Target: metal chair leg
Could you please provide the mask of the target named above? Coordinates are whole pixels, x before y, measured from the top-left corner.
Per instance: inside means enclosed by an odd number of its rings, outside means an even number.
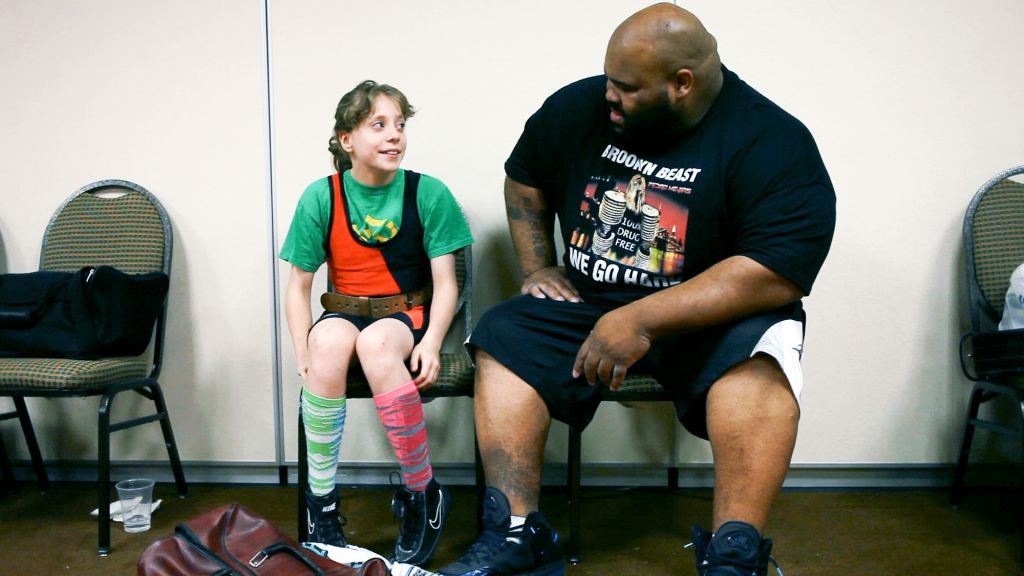
[[[306,523],[307,517],[305,493],[308,483],[308,468],[307,447],[303,417],[300,403],[298,418],[298,462],[297,467],[298,479],[297,483],[298,487],[297,493],[298,497],[297,508],[297,522],[298,540],[301,544],[306,541],[307,528]]]
[[[16,484],[13,468],[5,447],[2,441],[0,441],[0,473],[2,473],[2,488],[5,493],[8,491],[13,489]]]
[[[157,412],[160,416],[160,423],[164,440],[179,496],[184,499],[187,495],[188,489],[181,461],[174,437],[169,415],[162,391],[158,383],[149,386]]]
[[[97,499],[98,517],[97,521],[98,531],[98,554],[102,556],[109,555],[110,549],[110,413],[113,397],[105,394],[100,402],[98,413],[97,435],[98,439],[98,478]]]
[[[581,431],[571,425],[569,429],[568,464],[568,502],[570,521],[570,531],[566,553],[568,561],[573,564],[580,563],[581,519],[581,489],[580,485],[581,465]]]
[[[958,506],[962,500],[966,471],[975,429],[974,422],[977,418],[985,393],[984,389],[975,386],[971,394],[968,412],[965,419],[964,432],[957,464],[955,471],[949,499],[950,505],[954,507]]]
[[[40,490],[44,492],[49,489],[49,485],[48,476],[43,461],[38,443],[24,397],[18,396],[12,397],[23,433]]]
[[[482,534],[484,529],[483,520],[484,506],[486,490],[486,479],[478,442],[478,439],[474,433],[474,458],[475,480],[476,506],[476,523],[477,535]]]
[[[1018,509],[1017,517],[1021,519],[1024,512],[1024,400],[1018,396],[1018,403],[1020,412],[1021,458],[1018,469],[1020,486],[1017,497]],[[1019,569],[1024,573],[1024,519],[1018,522],[1020,534],[1020,545],[1018,553]]]

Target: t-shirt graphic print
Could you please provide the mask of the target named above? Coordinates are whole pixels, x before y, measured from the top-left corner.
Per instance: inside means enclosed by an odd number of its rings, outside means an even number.
[[[693,189],[687,185],[700,174],[700,168],[675,169],[662,167],[610,144],[601,153],[602,164],[610,168],[606,175],[591,176],[585,184],[577,213],[570,216],[573,226],[567,245],[569,266],[596,282],[659,288],[679,283],[685,259],[685,242],[689,213],[688,205]]]
[[[626,182],[595,178],[587,186],[580,207],[580,220],[571,237],[571,244],[582,251],[658,276],[673,276],[681,273],[685,253],[684,240],[688,213],[685,206],[677,205],[673,198],[648,190],[644,175],[635,174]],[[690,189],[676,189],[683,193],[689,193]]]

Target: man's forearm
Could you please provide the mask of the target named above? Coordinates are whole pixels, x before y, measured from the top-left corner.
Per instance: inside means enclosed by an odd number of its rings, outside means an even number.
[[[553,235],[554,216],[548,207],[542,192],[538,189],[526,186],[506,177],[505,184],[505,193],[506,209],[510,232],[520,268],[524,276],[528,276],[539,269],[557,264]]]
[[[752,259],[736,255],[718,263],[704,272],[682,284],[652,294],[627,306],[647,335],[655,338],[692,331],[728,322],[783,306],[800,299],[804,295],[798,287]]]

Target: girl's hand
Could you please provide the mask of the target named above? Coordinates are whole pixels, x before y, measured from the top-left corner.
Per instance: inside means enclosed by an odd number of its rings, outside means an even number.
[[[411,372],[419,374],[414,378],[414,382],[418,390],[424,390],[428,388],[436,382],[439,374],[440,368],[439,350],[422,342],[413,349],[410,358],[410,368]]]

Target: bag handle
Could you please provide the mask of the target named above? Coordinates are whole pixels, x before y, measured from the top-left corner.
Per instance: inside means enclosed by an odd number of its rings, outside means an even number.
[[[205,557],[220,568],[210,576],[243,576],[236,571],[215,553],[203,544],[199,538],[191,528],[185,523],[180,523],[175,528],[175,535],[180,538],[200,552]]]
[[[959,343],[959,351],[960,363],[963,374],[969,379],[973,381],[977,381],[980,379],[976,372],[972,373],[968,368],[968,364],[965,358],[973,358],[973,352],[967,352],[965,346],[969,342],[973,343],[973,338],[975,335],[974,331],[963,334]]]
[[[307,567],[317,576],[324,576],[323,571],[300,551],[294,547],[286,543],[279,542],[271,545],[257,552],[248,562],[250,567],[257,568],[266,560],[271,556],[277,553],[284,552],[290,554],[300,561]]]

